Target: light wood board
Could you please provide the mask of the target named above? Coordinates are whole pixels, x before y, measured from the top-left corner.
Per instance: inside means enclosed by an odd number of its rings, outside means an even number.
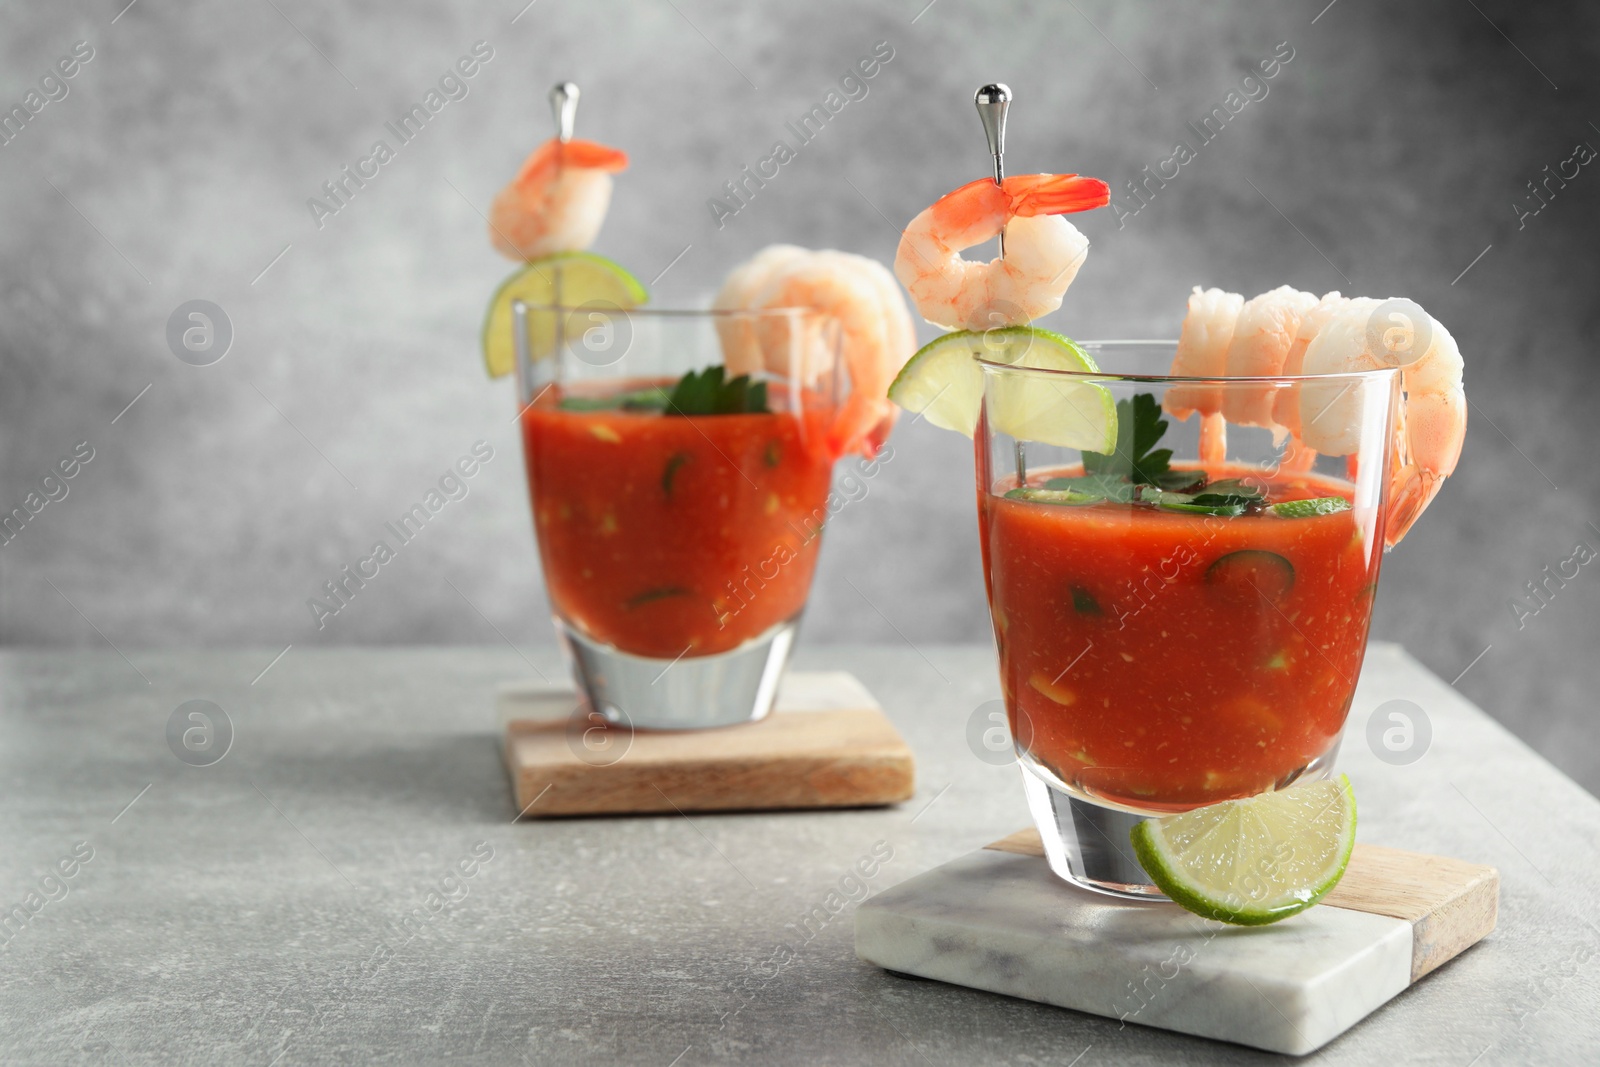
[[[790,672],[781,684],[774,712],[760,722],[700,731],[629,731],[613,728],[585,743],[584,734],[593,724],[573,717],[577,702],[572,691],[524,686],[503,688],[499,703],[506,726],[505,755],[518,811],[526,817],[854,807],[894,804],[909,798],[914,792],[914,760],[909,748],[863,685],[847,672]]]
[[[1499,874],[1495,868],[1446,857],[1411,852],[1357,842],[1343,878],[1318,905],[1399,918],[1411,924],[1413,935],[1411,982],[1415,982],[1482,939],[1495,928],[1498,914]],[[1038,829],[1029,827],[990,844],[987,849],[1044,858],[1044,852]]]

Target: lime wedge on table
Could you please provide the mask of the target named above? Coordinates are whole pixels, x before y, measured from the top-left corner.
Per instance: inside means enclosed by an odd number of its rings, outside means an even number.
[[[957,331],[935,339],[912,356],[889,388],[889,398],[907,411],[920,414],[934,425],[973,436],[983,402],[984,377],[977,358],[1028,368],[1088,372],[1099,369],[1084,348],[1058,333],[1029,326],[1013,326],[981,331]],[[1089,382],[1038,375],[1006,375],[992,385],[988,411],[993,428],[1021,439],[1109,454],[1116,443],[1116,410],[1110,392],[1102,386]]]
[[[483,327],[482,344],[488,374],[495,379],[511,373],[515,365],[512,305],[517,299],[531,305],[560,304],[569,308],[590,305],[620,309],[633,308],[649,300],[645,287],[621,266],[605,258],[585,252],[566,252],[535,259],[506,279],[491,299]],[[529,324],[530,355],[533,360],[546,357],[554,351],[554,323],[549,316],[533,316]]]
[[[1337,884],[1344,873],[1353,848],[1357,817],[1355,799],[1348,778],[1342,775],[1337,780],[1309,783],[1241,800],[1228,801],[1163,818],[1144,820],[1130,834],[1136,855],[1157,886],[1175,902],[1199,915],[1238,925],[1259,925],[1278,921],[1312,906]]]

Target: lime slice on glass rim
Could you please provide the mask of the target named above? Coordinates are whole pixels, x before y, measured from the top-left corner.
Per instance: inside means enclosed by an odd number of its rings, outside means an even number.
[[[919,414],[934,425],[973,437],[984,398],[984,374],[977,359],[1026,368],[1087,372],[1100,370],[1086,350],[1069,338],[1042,328],[1018,325],[979,331],[955,331],[934,340],[914,354],[891,385],[887,396],[906,411]],[[992,385],[988,408],[992,427],[1016,438],[1107,454],[1115,449],[1117,420],[1114,399],[1105,387],[1089,382],[1035,375],[1006,375]]]
[[[558,304],[575,308],[591,305],[603,310],[623,310],[639,306],[648,300],[647,290],[633,275],[611,260],[586,252],[561,252],[530,261],[503,281],[490,301],[482,332],[482,346],[487,372],[492,379],[511,374],[515,365],[512,304],[518,299],[532,306]],[[533,316],[529,323],[530,358],[537,360],[551,355],[555,347],[555,324],[551,315]]]
[[[1335,780],[1300,784],[1281,791],[1221,803],[1162,818],[1144,820],[1132,830],[1131,839],[1138,860],[1155,883],[1172,901],[1199,915],[1237,925],[1260,925],[1275,922],[1310,908],[1336,885],[1345,872],[1354,844],[1357,815],[1354,794],[1346,775]]]

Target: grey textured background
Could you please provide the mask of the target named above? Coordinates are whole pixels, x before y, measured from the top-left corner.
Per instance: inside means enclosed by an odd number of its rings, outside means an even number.
[[[1520,229],[1513,204],[1582,140],[1600,147],[1596,7],[1487,0],[1431,3],[1024,4],[668,4],[488,3],[136,2],[9,5],[0,15],[0,99],[8,110],[80,39],[95,56],[0,154],[1,510],[8,510],[80,440],[96,458],[0,555],[0,640],[12,645],[115,646],[134,664],[155,648],[420,642],[544,644],[549,639],[507,383],[485,383],[476,351],[479,314],[507,264],[489,249],[480,212],[548,124],[542,93],[558,77],[583,85],[580,131],[632,153],[597,249],[655,278],[658,304],[702,303],[728,267],[775,239],[892,257],[896,224],[985,167],[971,90],[997,79],[1016,90],[1009,144],[1013,170],[1077,170],[1120,183],[1171,153],[1174,141],[1282,41],[1295,50],[1283,73],[1123,229],[1109,211],[1078,218],[1096,248],[1053,325],[1081,337],[1174,335],[1188,287],[1198,281],[1251,293],[1279,284],[1416,298],[1451,327],[1467,356],[1472,422],[1460,473],[1387,566],[1376,632],[1406,645],[1457,686],[1590,788],[1600,787],[1600,744],[1590,723],[1600,671],[1600,567],[1588,567],[1520,630],[1509,603],[1580,540],[1600,550],[1593,423],[1600,166],[1588,166]],[[919,426],[896,433],[894,459],[831,528],[808,621],[808,641],[980,639],[986,632],[965,440]],[[471,487],[321,632],[304,603],[481,437],[497,454]],[[480,38],[494,58],[347,206],[318,229],[305,203]],[[895,57],[750,205],[718,230],[705,203],[881,40]],[[220,303],[237,331],[230,354],[210,368],[180,364],[163,340],[168,314],[193,297]]]

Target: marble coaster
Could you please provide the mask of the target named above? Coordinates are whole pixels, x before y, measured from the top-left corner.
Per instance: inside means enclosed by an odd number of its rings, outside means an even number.
[[[1203,919],[1169,903],[1126,901],[1072,887],[1049,871],[1035,830],[1028,830],[908,880],[864,902],[855,913],[855,946],[861,960],[892,970],[1137,1023],[1292,1054],[1311,1053],[1493,929],[1498,905],[1498,873],[1491,867],[1359,844],[1343,880],[1322,904],[1278,924],[1245,929]]]
[[[502,687],[497,704],[506,730],[505,756],[518,810],[524,817],[878,806],[904,801],[914,793],[914,761],[911,751],[866,688],[850,673],[788,671],[780,684],[773,712],[760,722],[696,731],[631,731],[576,716],[578,701],[573,689],[523,684]]]

